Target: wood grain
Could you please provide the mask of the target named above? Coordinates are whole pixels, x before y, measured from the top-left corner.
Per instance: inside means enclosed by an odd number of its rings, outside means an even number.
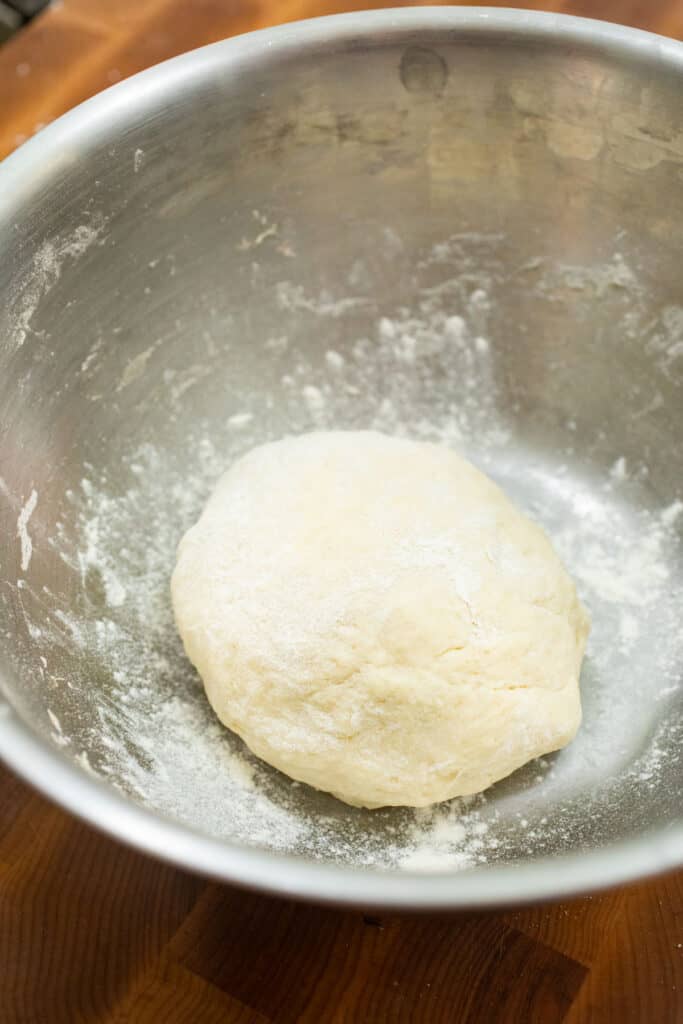
[[[67,816],[0,768],[0,1024],[289,1024],[442,1024],[683,1024],[683,873],[571,903],[493,914],[450,916],[378,916],[310,907],[241,892],[194,878],[122,847]],[[363,0],[129,0],[68,0],[56,3],[0,51],[0,157],[43,125],[100,89],[155,62],[222,37],[280,21],[378,5]],[[683,3],[679,0],[559,0],[526,6],[614,20],[683,37]]]
[[[683,873],[570,903],[497,913],[444,916],[374,915],[307,906],[248,893],[197,879],[120,846],[67,816],[0,768],[0,1021],[4,1024],[93,1024],[213,1024],[376,1024],[557,1024],[678,1024],[683,1021]]]

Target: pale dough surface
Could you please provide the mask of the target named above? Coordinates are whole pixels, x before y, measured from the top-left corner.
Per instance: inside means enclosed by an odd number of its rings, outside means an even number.
[[[580,724],[579,672],[589,625],[572,582],[542,530],[525,518],[488,478],[448,448],[366,432],[320,432],[259,446],[235,463],[220,480],[198,523],[182,538],[171,586],[175,616],[188,656],[201,674],[210,702],[222,722],[241,736],[256,755],[293,777],[359,806],[425,805],[482,790],[535,757],[566,745]]]

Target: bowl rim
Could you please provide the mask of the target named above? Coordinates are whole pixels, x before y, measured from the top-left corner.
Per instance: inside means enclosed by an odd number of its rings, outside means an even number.
[[[337,905],[420,910],[491,908],[563,899],[648,877],[683,865],[683,819],[659,830],[593,850],[451,872],[429,872],[372,870],[319,862],[302,857],[254,848],[210,836],[127,798],[79,766],[23,719],[18,711],[0,696],[0,756],[13,771],[63,808],[125,844],[180,867],[232,884],[277,895]],[[683,76],[683,44],[668,38],[614,24],[559,14],[503,8],[449,7],[418,7],[355,12],[294,22],[241,35],[196,49],[140,72],[85,101],[43,129],[0,164],[0,214],[20,207],[25,188],[35,187],[38,166],[50,166],[45,154],[58,155],[67,146],[89,145],[101,130],[181,81],[208,79],[214,69],[268,63],[304,49],[324,52],[344,41],[369,39],[390,33],[393,40],[441,30],[567,44],[635,62],[653,62]],[[6,692],[0,675],[0,693]]]

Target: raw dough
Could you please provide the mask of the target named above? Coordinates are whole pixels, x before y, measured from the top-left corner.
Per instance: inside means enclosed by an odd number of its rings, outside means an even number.
[[[210,703],[223,723],[240,735],[256,755],[293,777],[357,805],[425,805],[485,789],[531,759],[569,743],[581,720],[578,680],[589,623],[569,577],[541,529],[527,520],[489,479],[448,448],[365,432],[323,432],[287,439],[251,450],[221,478],[198,523],[182,538],[172,582],[174,613],[188,655],[201,674]]]

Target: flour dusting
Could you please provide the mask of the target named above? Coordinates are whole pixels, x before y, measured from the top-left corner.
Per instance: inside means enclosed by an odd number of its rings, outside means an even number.
[[[31,494],[22,508],[19,514],[17,522],[17,536],[20,542],[21,558],[21,571],[26,572],[29,567],[32,555],[33,547],[32,540],[28,532],[28,523],[36,507],[38,496],[36,490],[32,489]]]
[[[414,272],[414,293],[403,303],[383,304],[361,290],[364,268],[351,267],[347,292],[336,293],[323,283],[311,291],[295,280],[279,280],[272,289],[278,328],[263,334],[258,383],[229,391],[243,369],[228,345],[209,337],[205,364],[159,372],[160,349],[148,347],[129,361],[117,383],[124,395],[140,380],[169,413],[153,438],[129,437],[116,452],[116,471],[84,463],[80,481],[69,488],[46,543],[73,575],[80,601],[46,589],[20,592],[48,693],[59,690],[59,720],[52,712],[46,724],[55,741],[81,764],[138,801],[205,833],[250,845],[354,865],[422,872],[452,871],[577,848],[599,821],[606,837],[617,837],[628,808],[660,793],[667,754],[683,740],[680,716],[683,598],[680,594],[682,495],[652,499],[645,462],[616,445],[596,462],[584,457],[579,440],[581,423],[569,418],[560,442],[527,441],[517,422],[502,362],[505,325],[496,317],[503,268],[496,255],[499,237],[469,235],[453,236],[426,252]],[[546,529],[574,578],[594,623],[583,681],[584,723],[575,742],[559,754],[539,759],[483,795],[422,811],[353,809],[286,778],[259,761],[217,721],[182,650],[170,608],[169,582],[179,538],[198,516],[218,477],[236,458],[258,443],[313,429],[371,429],[455,446],[493,477],[522,509]],[[682,320],[673,309],[649,327],[639,320],[639,282],[635,273],[620,256],[600,268],[544,267],[540,259],[519,270],[534,274],[538,302],[613,301],[623,335],[644,333],[664,378],[678,360]],[[34,305],[51,286],[72,246],[92,245],[98,233],[90,230],[41,253],[34,291],[28,286],[15,315],[19,335],[29,329]],[[33,491],[18,518],[23,572],[33,549],[27,527],[38,497]],[[203,415],[196,396],[216,378],[225,381],[225,397]],[[69,671],[55,668],[55,650],[75,651]],[[643,394],[639,416],[659,407],[655,394]],[[81,362],[86,385],[92,352]]]
[[[22,286],[9,302],[11,320],[14,327],[14,342],[17,348],[22,346],[31,330],[31,322],[39,304],[54,287],[61,275],[65,261],[73,261],[82,256],[100,237],[105,225],[104,219],[100,219],[87,224],[82,224],[67,235],[45,240],[34,255],[30,270]]]

